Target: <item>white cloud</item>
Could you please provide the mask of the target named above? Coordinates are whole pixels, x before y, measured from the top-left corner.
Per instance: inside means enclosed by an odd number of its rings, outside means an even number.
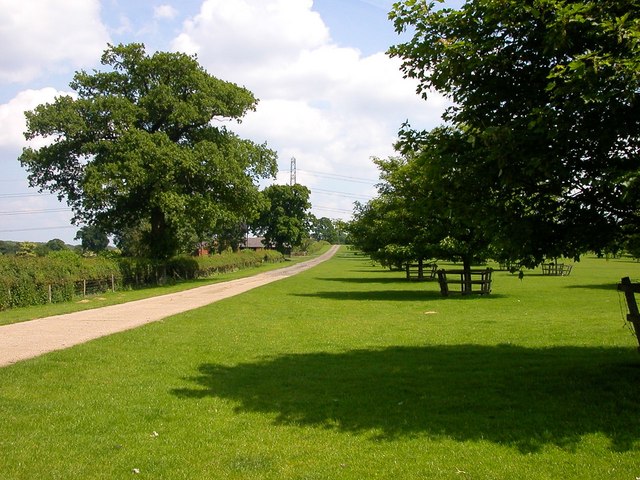
[[[8,103],[0,104],[0,125],[2,125],[2,129],[0,129],[0,147],[9,147],[18,149],[27,145],[24,135],[26,127],[25,111],[32,110],[40,104],[52,102],[56,96],[68,94],[57,90],[53,88],[48,87],[38,90],[25,90],[19,93],[12,99]],[[42,140],[37,140],[37,143],[30,143],[35,146],[38,146]]]
[[[178,14],[178,12],[173,6],[166,4],[154,7],[154,19],[166,19],[170,20],[175,18]]]
[[[110,31],[114,34],[120,36],[131,34],[134,30],[133,25],[130,18],[125,15],[121,14],[118,18],[118,26],[110,26]]]
[[[345,191],[348,187],[354,193],[369,195],[375,192],[373,187],[364,184],[329,186],[327,177],[308,175],[304,170],[371,179],[377,178],[377,170],[371,161],[372,156],[384,157],[394,154],[393,147],[399,127],[408,118],[416,128],[430,128],[438,124],[446,102],[438,95],[426,102],[415,93],[415,83],[402,77],[397,59],[390,59],[383,52],[364,57],[358,49],[340,47],[331,40],[327,27],[312,7],[312,0],[206,0],[197,16],[185,23],[183,30],[173,43],[174,49],[197,54],[202,65],[215,76],[246,86],[261,100],[256,111],[247,115],[242,124],[230,126],[238,133],[259,142],[266,141],[279,152],[281,168],[288,168],[290,156],[296,156],[299,171],[298,180],[311,188]],[[312,203],[350,211],[354,197],[315,198],[312,192]],[[278,178],[279,183],[289,181],[284,172]]]
[[[63,2],[52,0],[30,0],[26,1],[0,0],[0,44],[7,46],[0,51],[0,81],[13,82],[25,82],[34,79],[48,71],[56,71],[69,67],[74,68],[96,63],[109,40],[107,30],[100,20],[100,0],[67,0]]]
[[[177,50],[198,54],[201,61],[211,67],[213,72],[228,71],[231,65],[244,69],[267,64],[275,68],[285,66],[297,57],[301,49],[316,48],[328,41],[329,33],[318,13],[311,11],[312,0],[236,0],[232,2],[225,0],[205,0],[198,15],[185,23],[183,32],[175,41],[173,46]]]
[[[25,240],[44,241],[57,237],[72,243],[76,228],[69,228],[71,213],[66,209],[66,205],[57,201],[54,195],[37,195],[37,189],[28,187],[27,174],[18,161],[22,148],[28,145],[38,148],[48,143],[47,139],[38,138],[28,143],[25,139],[26,121],[24,112],[32,110],[41,104],[51,102],[58,96],[73,93],[61,91],[48,87],[36,90],[32,89],[21,91],[6,103],[0,105],[0,143],[0,166],[2,170],[0,177],[0,187],[4,195],[0,200],[0,212],[35,212],[27,214],[15,214],[3,216],[0,225],[0,239],[21,241]]]

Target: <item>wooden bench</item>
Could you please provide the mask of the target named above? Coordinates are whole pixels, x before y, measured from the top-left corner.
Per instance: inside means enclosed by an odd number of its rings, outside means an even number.
[[[562,263],[550,263],[546,264],[542,264],[542,274],[552,276],[569,276],[572,270],[572,265],[566,265]]]
[[[442,269],[437,271],[438,279],[442,296],[447,296],[451,293],[472,294],[488,295],[491,291],[492,275],[493,269],[481,269],[470,270],[471,281],[465,282],[465,270],[446,270]],[[455,285],[458,287],[452,289],[448,286]]]
[[[437,264],[432,262],[433,263],[422,263],[422,273],[420,270],[420,263],[409,263],[405,264],[406,278],[409,280],[416,280],[420,281],[430,279],[434,279],[436,276],[437,268]]]
[[[635,293],[640,293],[640,283],[632,283],[629,277],[625,277],[621,279],[621,283],[617,287],[618,291],[624,292],[627,305],[629,312],[626,319],[633,325],[634,330],[639,346],[639,353],[640,351],[640,312],[635,297]]]

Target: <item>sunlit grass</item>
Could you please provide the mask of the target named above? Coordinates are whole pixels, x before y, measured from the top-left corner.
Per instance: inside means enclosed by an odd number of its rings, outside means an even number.
[[[615,287],[621,276],[636,276],[640,269],[634,262],[586,259],[576,265],[570,277],[545,277],[529,271],[523,280],[504,272],[496,272],[491,297],[441,298],[436,283],[406,282],[402,273],[385,271],[364,258],[343,250],[336,258],[302,274],[172,318],[0,370],[0,478],[21,479],[43,478],[266,479],[516,479],[634,479],[640,476],[640,364],[636,341],[624,320],[624,306]]]
[[[285,262],[277,263],[266,263],[258,267],[247,268],[227,273],[221,273],[205,278],[173,282],[158,286],[151,286],[134,289],[127,288],[95,294],[77,298],[73,301],[68,302],[9,309],[0,312],[0,326],[40,318],[124,303],[131,301],[178,292],[198,287],[246,277],[276,269],[283,268],[312,258],[324,252],[329,248],[325,248],[315,255],[290,257]]]

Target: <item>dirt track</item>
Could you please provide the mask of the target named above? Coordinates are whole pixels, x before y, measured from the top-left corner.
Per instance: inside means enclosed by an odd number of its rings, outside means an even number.
[[[250,277],[196,288],[181,292],[100,308],[28,321],[0,327],[0,367],[56,350],[67,348],[93,339],[130,329],[227,298],[275,281],[294,275],[312,267],[332,257],[340,247],[334,245],[328,252],[312,260]]]

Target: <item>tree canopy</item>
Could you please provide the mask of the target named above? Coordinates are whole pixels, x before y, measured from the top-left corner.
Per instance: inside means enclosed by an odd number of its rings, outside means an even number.
[[[411,39],[390,49],[390,54],[401,59],[404,75],[419,80],[418,92],[426,98],[433,89],[445,94],[453,101],[443,120],[465,137],[466,146],[474,155],[441,173],[461,186],[460,194],[471,185],[481,186],[495,208],[483,209],[494,231],[492,244],[510,258],[532,266],[549,256],[577,256],[588,250],[601,250],[617,240],[621,232],[638,232],[640,225],[638,216],[640,131],[640,10],[634,0],[575,1],[559,0],[469,0],[459,9],[437,8],[435,1],[407,0],[396,3],[390,15],[398,32],[411,31]],[[415,157],[443,158],[432,154],[450,143],[451,138],[415,131],[412,140],[401,142],[400,147],[405,153],[413,149]],[[484,184],[478,185],[477,174]]]
[[[379,196],[364,206],[359,206],[350,228],[351,236],[357,246],[382,263],[399,267],[404,263],[434,258],[462,262],[467,269],[475,262],[481,262],[492,256],[492,245],[495,229],[493,211],[496,207],[491,186],[493,181],[464,132],[448,127],[441,127],[417,136],[410,132],[403,139],[404,155],[374,160],[380,170],[381,182],[378,186]]]
[[[28,171],[31,185],[56,193],[73,208],[75,223],[94,226],[116,237],[136,237],[145,245],[150,256],[164,258],[183,250],[190,250],[195,242],[209,238],[220,228],[250,220],[257,214],[258,179],[274,176],[277,168],[275,152],[262,145],[240,138],[224,125],[230,121],[240,121],[246,113],[256,108],[257,100],[249,90],[212,76],[199,65],[196,58],[180,53],[158,52],[148,56],[142,44],[110,46],[101,57],[106,71],[77,72],[70,85],[76,94],[57,97],[53,103],[41,105],[27,114],[27,140],[41,137],[49,141],[45,147],[24,149],[19,161]]]
[[[312,237],[319,241],[325,241],[334,244],[340,244],[344,243],[346,234],[345,230],[346,226],[346,222],[342,220],[323,217],[318,218],[312,215],[310,217],[310,228]]]
[[[109,244],[109,238],[99,227],[93,226],[83,226],[77,233],[75,237],[76,240],[81,240],[82,251],[100,252],[106,250]]]
[[[266,246],[270,246],[283,253],[290,251],[292,247],[300,246],[304,239],[308,237],[310,215],[308,211],[311,206],[309,199],[310,193],[308,188],[300,184],[288,185],[280,185],[274,184],[264,189],[262,193],[267,201],[265,208],[261,211],[259,216],[252,225],[254,231],[264,236]]]
[[[51,251],[57,251],[68,250],[69,248],[65,243],[63,240],[57,238],[49,240],[46,244],[45,244],[48,250]]]

